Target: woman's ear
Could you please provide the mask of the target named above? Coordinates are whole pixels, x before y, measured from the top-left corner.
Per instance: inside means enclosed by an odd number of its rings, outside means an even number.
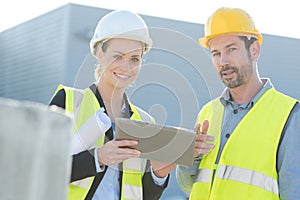
[[[103,61],[103,53],[102,49],[100,45],[96,45],[98,46],[95,48],[95,53],[98,63],[101,65]]]

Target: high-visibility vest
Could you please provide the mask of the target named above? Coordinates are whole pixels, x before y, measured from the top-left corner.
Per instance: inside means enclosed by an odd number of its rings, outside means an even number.
[[[207,135],[215,136],[215,148],[208,154],[204,155],[199,165],[198,172],[193,185],[190,197],[191,200],[222,200],[226,199],[235,200],[279,200],[278,175],[276,168],[276,154],[282,131],[290,113],[297,101],[278,92],[272,88],[265,93],[254,105],[237,126],[225,145],[220,157],[219,163],[216,165],[216,161],[220,145],[220,138],[224,111],[224,107],[221,103],[219,97],[207,104],[200,112],[198,118],[198,122],[202,123],[204,119],[208,119],[210,123]]]
[[[75,124],[74,129],[74,134],[94,113],[101,108],[95,95],[91,89],[80,90],[73,88],[67,87],[60,84],[56,91],[56,92],[63,88],[66,94],[65,107],[66,111],[74,115]],[[121,200],[134,199],[142,199],[143,197],[142,180],[146,165],[147,160],[139,158],[133,158],[127,160],[123,162],[123,168],[121,190]],[[68,195],[68,199],[73,200],[80,200],[85,198],[92,184],[94,177],[90,177],[82,180],[76,181],[71,183],[69,189]],[[130,104],[131,109],[133,113],[130,119],[136,120],[140,120],[150,122],[154,122],[154,119],[147,113],[134,105]],[[105,133],[95,144],[100,147],[104,145]]]

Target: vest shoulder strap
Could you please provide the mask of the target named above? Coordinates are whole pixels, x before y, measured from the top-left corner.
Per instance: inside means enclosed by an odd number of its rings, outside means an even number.
[[[131,119],[136,120],[140,119],[140,120],[151,123],[155,123],[155,119],[149,114],[140,108],[130,103],[130,106],[133,112],[133,116],[132,114]]]
[[[84,91],[80,89],[70,87],[60,84],[57,88],[54,94],[55,96],[57,92],[62,89],[64,90],[66,94],[65,101],[66,108],[65,108],[67,112],[73,112],[75,108],[79,106],[82,100]]]

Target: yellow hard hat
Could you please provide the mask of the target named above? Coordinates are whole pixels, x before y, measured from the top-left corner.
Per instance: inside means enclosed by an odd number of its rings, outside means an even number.
[[[260,32],[256,28],[253,20],[249,14],[243,10],[238,8],[229,8],[223,7],[216,10],[208,19],[205,28],[205,36],[199,39],[199,42],[203,47],[208,48],[209,39],[210,40],[216,37],[226,34],[233,34],[238,35],[253,36],[257,38],[259,43],[262,44],[262,36]]]

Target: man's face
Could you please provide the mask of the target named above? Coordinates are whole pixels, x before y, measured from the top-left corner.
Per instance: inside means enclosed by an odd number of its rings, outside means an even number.
[[[227,35],[221,36],[215,38],[210,41],[210,50],[212,58],[213,63],[223,82],[228,88],[235,88],[248,83],[253,73],[254,68],[250,53],[246,48],[243,40],[239,36],[233,35]]]

